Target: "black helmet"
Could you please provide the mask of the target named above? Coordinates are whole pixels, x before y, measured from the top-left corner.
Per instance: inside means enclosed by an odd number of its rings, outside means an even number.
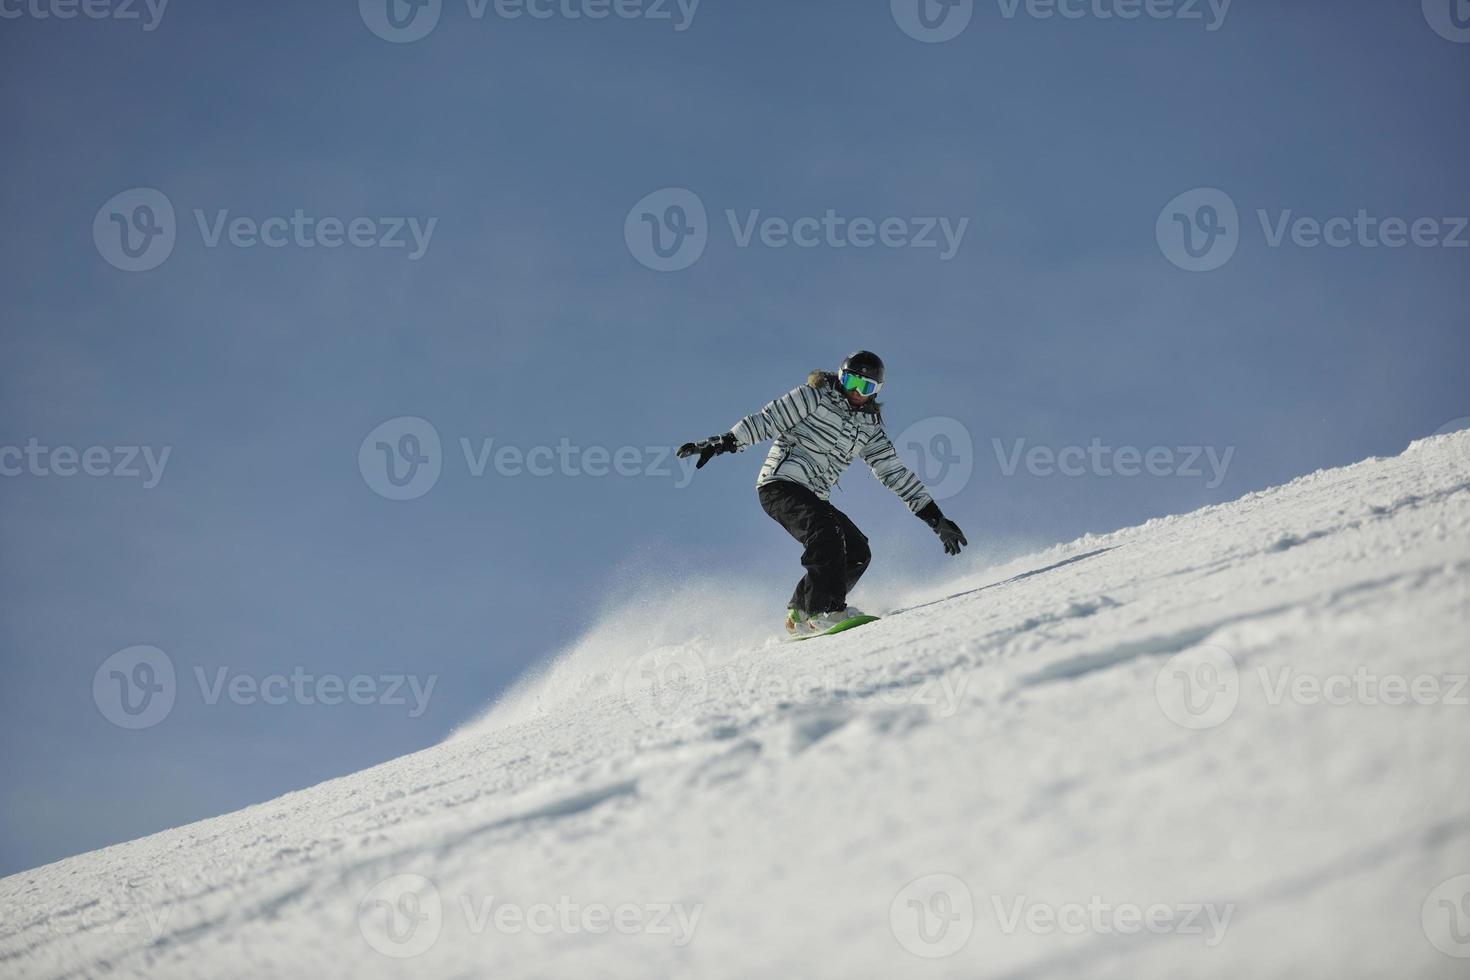
[[[872,351],[860,350],[849,355],[842,363],[840,373],[850,372],[881,384],[884,382],[884,365],[882,359]]]

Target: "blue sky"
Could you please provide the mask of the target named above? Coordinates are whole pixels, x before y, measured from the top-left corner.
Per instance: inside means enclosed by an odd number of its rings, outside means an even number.
[[[431,32],[403,44],[370,31],[372,4],[249,4],[172,0],[157,19],[57,19],[30,0],[0,23],[0,112],[8,144],[0,254],[0,517],[0,654],[3,658],[0,871],[7,873],[242,806],[434,744],[549,652],[579,636],[635,567],[772,583],[774,627],[800,551],[756,505],[757,454],[719,459],[690,482],[651,449],[713,434],[859,346],[886,357],[889,430],[966,435],[972,476],[942,504],[973,542],[963,565],[1224,500],[1325,467],[1390,453],[1470,411],[1470,249],[1454,218],[1470,214],[1470,45],[1435,32],[1418,3],[1231,3],[1223,16],[1099,18],[1117,2],[1071,7],[1085,16],[1042,18],[1005,2],[976,3],[965,31],[939,44],[908,37],[888,2],[701,2],[690,19],[614,18],[512,18],[446,0]],[[209,703],[195,677],[279,675],[438,678],[422,712],[397,704]],[[826,216],[922,231],[928,219],[968,220],[958,248],[742,245],[731,225]],[[135,731],[112,724],[94,696],[93,677],[113,653],[142,645],[164,652],[177,672],[177,697],[165,719]],[[441,440],[438,481],[415,500],[387,500],[358,464],[364,438],[384,421],[422,417]],[[854,469],[837,498],[891,561],[924,577],[951,571],[936,539],[865,473]],[[636,203],[670,187],[689,190],[706,211],[704,253],[678,272],[647,269],[624,231]],[[459,443],[628,450],[634,474],[474,475]],[[1012,453],[1094,445],[1169,450],[1166,475],[1121,476],[1088,463],[1079,477],[1005,465]],[[137,188],[158,191],[174,210],[172,250],[152,270],[128,272],[106,229],[132,220]],[[1218,188],[1237,211],[1216,269],[1186,272],[1157,227],[1206,219],[1196,189]],[[1272,244],[1281,222],[1357,217],[1420,224],[1420,241],[1390,248],[1339,221],[1340,246],[1311,245],[1310,225]],[[316,222],[358,218],[361,246],[242,245],[297,214]],[[126,446],[169,454],[158,479],[79,472],[89,447],[94,470],[125,470]],[[1179,473],[1192,446],[1232,453],[1219,479]],[[416,251],[406,218],[430,233]]]

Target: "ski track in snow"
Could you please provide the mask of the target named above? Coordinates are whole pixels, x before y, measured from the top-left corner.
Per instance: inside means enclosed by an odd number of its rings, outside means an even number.
[[[1271,703],[1280,673],[1451,678],[1470,669],[1470,431],[1416,442],[1403,455],[1316,473],[1231,503],[1073,542],[972,577],[863,629],[803,644],[670,645],[567,681],[579,661],[553,668],[517,711],[496,711],[440,746],[259,805],[0,880],[0,976],[612,977],[802,975],[1004,977],[1466,977],[1470,963],[1434,948],[1420,920],[1437,885],[1470,871],[1470,793],[1465,762],[1470,706]],[[1238,701],[1227,719],[1196,731],[1169,720],[1155,685],[1171,657],[1223,650],[1236,666]],[[1225,928],[1127,933],[1076,920],[1066,930],[1006,926],[1015,907],[1086,905],[1228,908]],[[689,928],[641,930],[531,929],[478,916],[488,906],[631,906],[651,925],[657,908],[678,904]],[[905,930],[910,882],[937,873],[962,881],[972,906],[920,898],[930,932],[966,941],[943,959]],[[398,875],[423,876],[408,900],[391,890]],[[417,937],[434,939],[422,953],[401,958]]]

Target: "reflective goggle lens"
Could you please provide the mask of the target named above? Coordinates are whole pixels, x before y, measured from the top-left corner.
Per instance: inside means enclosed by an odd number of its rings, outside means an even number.
[[[850,372],[843,372],[839,379],[845,391],[854,391],[865,396],[870,396],[876,393],[882,385],[872,380]]]

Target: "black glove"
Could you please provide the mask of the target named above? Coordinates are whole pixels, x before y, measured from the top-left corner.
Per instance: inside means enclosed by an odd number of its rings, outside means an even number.
[[[703,468],[713,456],[737,451],[736,439],[733,433],[728,432],[697,442],[684,443],[677,451],[677,457],[684,458],[698,453],[699,459],[695,469]]]
[[[936,503],[931,501],[916,514],[929,525],[941,539],[946,553],[950,555],[958,555],[968,542],[960,528],[952,521],[944,517]]]

